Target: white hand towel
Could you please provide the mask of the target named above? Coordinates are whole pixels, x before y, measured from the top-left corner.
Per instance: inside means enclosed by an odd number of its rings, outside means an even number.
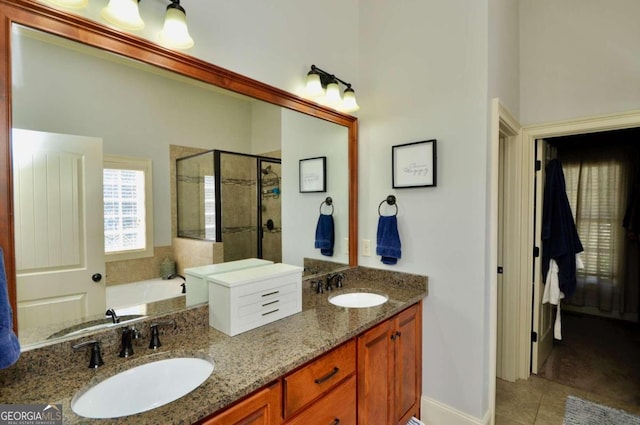
[[[548,272],[546,278],[542,302],[545,303],[549,303],[553,305],[557,305],[557,309],[554,327],[554,338],[558,340],[562,340],[561,325],[561,317],[560,300],[564,298],[564,294],[560,291],[558,275],[559,268],[555,260],[551,258]]]
[[[557,306],[556,318],[554,324],[554,338],[558,340],[562,340],[561,317],[561,309],[560,305],[561,301],[565,297],[564,293],[560,291],[558,275],[559,269],[555,259],[550,260],[549,270],[546,277],[542,301],[543,303],[549,303]],[[579,253],[575,255],[576,264],[576,269],[584,269],[584,264]]]

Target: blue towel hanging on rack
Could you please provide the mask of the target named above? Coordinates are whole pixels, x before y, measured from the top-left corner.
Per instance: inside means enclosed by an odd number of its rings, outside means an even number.
[[[20,353],[20,345],[18,339],[13,330],[13,321],[12,310],[9,302],[8,295],[7,283],[3,252],[0,247],[0,369],[6,368],[12,365],[18,360]]]
[[[377,231],[377,241],[376,254],[381,256],[382,263],[392,265],[397,264],[397,260],[401,258],[401,244],[397,227],[397,218],[394,214],[393,216],[380,216],[379,219]]]
[[[332,215],[320,214],[316,228],[315,239],[315,248],[319,248],[322,255],[329,256],[333,256],[334,246],[334,223]]]

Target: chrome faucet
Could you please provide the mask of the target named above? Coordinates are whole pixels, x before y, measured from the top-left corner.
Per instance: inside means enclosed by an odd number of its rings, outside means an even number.
[[[116,313],[114,309],[108,309],[105,314],[105,317],[109,317],[110,316],[114,324],[120,323],[119,322],[120,320]]]
[[[90,340],[71,346],[75,350],[91,345],[91,349],[90,362],[88,367],[94,369],[103,366],[104,362],[101,355],[100,346],[100,342],[97,340]]]

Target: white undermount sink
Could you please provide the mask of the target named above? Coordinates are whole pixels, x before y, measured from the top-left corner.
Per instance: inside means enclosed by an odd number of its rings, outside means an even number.
[[[71,403],[72,410],[78,415],[89,418],[116,418],[140,413],[156,408],[180,398],[201,385],[213,372],[214,366],[212,362],[200,358],[182,357],[155,361],[132,368],[119,373],[91,387],[76,394]]]
[[[388,296],[367,292],[356,292],[352,293],[347,293],[328,297],[329,302],[339,307],[356,308],[364,308],[377,306],[383,304],[388,301]]]

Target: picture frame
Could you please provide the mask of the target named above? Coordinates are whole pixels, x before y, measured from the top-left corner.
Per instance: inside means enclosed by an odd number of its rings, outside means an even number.
[[[436,172],[437,164],[436,145],[437,141],[434,139],[410,143],[399,145],[392,146],[392,188],[401,188],[434,187],[437,185],[437,176]]]
[[[313,193],[326,192],[326,156],[309,158],[299,160],[299,189],[300,193]]]

